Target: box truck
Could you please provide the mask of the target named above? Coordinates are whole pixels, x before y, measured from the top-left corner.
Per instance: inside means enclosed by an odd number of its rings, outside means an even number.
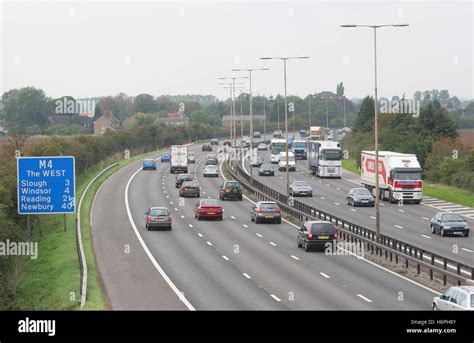
[[[379,183],[379,195],[380,199],[392,202],[411,202],[420,203],[422,199],[422,169],[415,154],[409,154],[387,151],[379,151],[378,155]],[[375,188],[375,151],[361,151],[361,183],[373,193]]]
[[[333,141],[307,141],[307,157],[310,173],[319,177],[330,177],[341,178],[342,174],[342,151],[339,142]]]
[[[172,145],[170,151],[171,149],[171,154],[170,173],[188,173],[188,155],[187,148],[186,146],[178,145]]]

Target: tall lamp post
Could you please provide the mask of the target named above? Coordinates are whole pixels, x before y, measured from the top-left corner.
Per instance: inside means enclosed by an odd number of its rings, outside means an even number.
[[[328,99],[333,99],[333,97],[331,96],[320,96],[321,99],[325,99],[326,103],[325,102],[326,106],[326,128],[329,128],[328,111]]]
[[[250,68],[246,69],[232,69],[232,71],[247,71],[249,74],[249,103],[250,125],[250,146],[251,158],[253,157],[253,153],[254,149],[253,144],[253,116],[252,95],[252,72],[254,71],[258,71],[269,70],[269,68]],[[251,166],[250,171],[250,183],[252,186],[253,182],[253,169]]]
[[[287,75],[286,70],[287,60],[294,59],[305,59],[310,58],[307,56],[300,56],[296,57],[262,57],[259,59],[266,60],[279,60],[283,61],[284,77],[285,104],[285,133],[286,137],[285,141],[286,163],[286,196],[287,202],[289,199],[289,176],[288,153],[288,114],[287,91]]]
[[[375,195],[376,227],[376,232],[377,240],[381,239],[380,238],[380,219],[379,204],[380,200],[379,187],[379,166],[378,143],[378,120],[377,87],[377,39],[376,33],[378,28],[389,27],[406,27],[410,24],[389,24],[387,25],[341,25],[341,27],[346,28],[353,28],[362,27],[369,28],[373,29],[374,41],[374,124],[375,146],[375,176],[376,178]]]

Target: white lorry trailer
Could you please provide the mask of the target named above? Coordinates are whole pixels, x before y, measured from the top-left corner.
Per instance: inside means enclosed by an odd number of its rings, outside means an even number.
[[[174,145],[170,147],[171,153],[170,173],[188,173],[188,155],[187,148],[186,146],[178,145]]]
[[[341,178],[342,174],[342,153],[339,142],[331,141],[308,141],[307,154],[308,165],[311,173],[317,175],[319,177],[326,177]]]

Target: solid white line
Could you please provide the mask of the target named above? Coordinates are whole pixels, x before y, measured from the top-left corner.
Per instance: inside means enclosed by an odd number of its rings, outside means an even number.
[[[291,255],[292,258],[296,260],[300,260],[299,259],[297,256]]]
[[[269,242],[269,244],[271,244],[273,246],[277,246],[277,244],[273,242]]]
[[[466,248],[462,248],[462,250],[466,251],[471,253],[474,252],[474,251],[471,250]]]
[[[320,276],[321,275],[326,278],[328,279],[331,277],[326,274],[322,272],[320,272]]]
[[[270,296],[275,300],[278,302],[281,302],[281,300],[277,297],[275,295],[271,294]]]
[[[357,294],[357,296],[366,301],[370,303],[373,301],[360,294]]]
[[[257,236],[261,238],[263,237],[261,234],[257,233],[256,234]]]
[[[140,168],[131,176],[127,183],[125,190],[125,202],[127,214],[131,225],[139,241],[150,260],[160,274],[173,291],[189,310],[196,310],[176,286],[164,271],[158,263],[148,248],[142,237],[139,232],[131,214],[129,203],[128,192],[131,182],[136,175],[140,172],[142,168]]]
[[[242,273],[247,279],[251,279],[251,277],[246,273]]]
[[[228,261],[229,261],[229,258],[227,256],[224,255],[222,256],[223,258],[224,259]]]
[[[431,239],[431,237],[426,235],[420,235],[423,237],[429,239]]]

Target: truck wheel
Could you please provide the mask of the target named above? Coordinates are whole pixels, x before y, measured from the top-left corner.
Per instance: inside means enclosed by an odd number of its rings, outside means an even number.
[[[394,201],[393,195],[391,189],[389,192],[389,202],[391,203],[395,202]]]

